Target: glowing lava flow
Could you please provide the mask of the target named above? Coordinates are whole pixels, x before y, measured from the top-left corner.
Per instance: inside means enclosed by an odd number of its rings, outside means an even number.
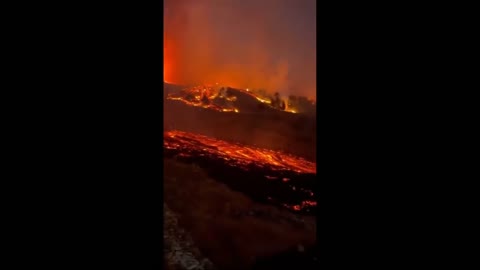
[[[201,151],[205,155],[209,154],[222,158],[235,164],[236,166],[245,168],[253,163],[257,166],[266,168],[267,167],[275,171],[282,170],[290,170],[299,173],[316,173],[316,164],[303,159],[272,150],[244,146],[227,142],[202,135],[178,131],[165,132],[164,143],[164,147],[168,149],[181,149],[182,154],[187,155],[195,151]]]
[[[296,212],[311,213],[316,206],[313,192],[316,180],[316,164],[300,158],[271,150],[240,145],[197,134],[179,131],[164,132],[164,143],[165,155],[168,159],[173,157],[180,161],[197,164],[206,170],[211,177],[220,181],[235,189],[263,202],[267,202],[284,207]]]

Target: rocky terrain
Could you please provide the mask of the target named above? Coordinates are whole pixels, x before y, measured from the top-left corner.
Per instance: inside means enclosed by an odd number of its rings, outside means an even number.
[[[262,175],[262,169],[255,172],[253,165],[249,165],[252,171],[236,170],[232,158],[227,155],[232,151],[238,156],[260,154],[252,150],[227,149],[228,143],[236,143],[257,148],[267,148],[304,159],[306,164],[316,161],[316,120],[313,114],[292,113],[271,109],[246,93],[231,91],[235,96],[235,107],[239,110],[226,112],[190,105],[186,102],[167,99],[168,93],[182,90],[178,86],[166,85],[164,100],[164,128],[166,132],[182,131],[205,136],[225,141],[222,146],[216,140],[214,145],[205,144],[203,139],[180,140],[173,138],[164,141],[164,219],[165,269],[205,269],[234,270],[291,268],[296,269],[318,269],[318,252],[316,245],[316,219],[312,211],[294,211],[284,206],[289,206],[310,198],[316,178],[316,171],[302,174],[285,171],[269,171],[268,175]],[[263,157],[278,163],[285,161],[279,153]],[[263,199],[271,197],[281,199],[276,204]],[[214,153],[216,158],[205,159],[210,153]],[[188,144],[197,147],[186,148]]]
[[[285,252],[291,255],[293,249],[294,253],[303,252],[314,247],[316,235],[315,217],[300,216],[279,208],[256,203],[242,193],[233,191],[225,185],[210,178],[201,168],[194,165],[186,165],[172,159],[165,160],[164,181],[164,199],[166,207],[165,228],[166,245],[165,258],[170,265],[171,269],[254,269],[260,265],[273,265],[277,261],[276,256]]]

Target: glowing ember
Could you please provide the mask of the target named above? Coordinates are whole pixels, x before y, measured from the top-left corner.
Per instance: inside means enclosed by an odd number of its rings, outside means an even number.
[[[233,106],[234,97],[228,97],[223,94],[218,87],[208,86],[198,86],[183,90],[179,93],[171,94],[167,95],[167,99],[172,100],[177,100],[185,103],[191,106],[201,107],[222,112],[239,112],[239,110]]]
[[[301,204],[293,205],[284,204],[284,207],[297,211],[299,211],[304,208],[308,206],[312,207],[317,206],[317,203],[314,201],[310,201],[306,200],[308,201],[303,201]]]
[[[282,206],[290,210],[303,213],[311,213],[316,206],[313,189],[316,178],[316,164],[294,156],[271,150],[256,148],[228,142],[197,134],[179,131],[164,132],[164,145],[166,157],[174,157],[183,162],[194,163],[205,169],[211,177],[220,181],[239,191],[249,194],[252,198]]]
[[[257,166],[264,167],[268,167],[274,170],[290,170],[299,173],[316,173],[316,164],[308,161],[304,159],[272,150],[243,146],[239,144],[235,144],[197,134],[178,131],[165,132],[164,147],[168,149],[183,149],[182,153],[186,155],[199,148],[207,154],[218,156],[235,163],[236,166],[246,168],[253,163]]]
[[[180,101],[191,106],[201,107],[222,112],[233,112],[237,113],[241,111],[235,103],[237,100],[236,96],[228,91],[226,87],[220,87],[217,82],[213,85],[197,86],[185,89],[177,93],[170,93],[167,97],[167,99]],[[247,95],[251,97],[273,109],[280,110],[272,105],[272,100],[257,93],[249,89],[234,89],[240,93]],[[297,112],[292,108],[285,108],[282,111],[293,113]]]

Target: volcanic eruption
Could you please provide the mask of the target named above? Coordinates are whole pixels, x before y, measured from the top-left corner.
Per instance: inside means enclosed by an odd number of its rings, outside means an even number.
[[[178,214],[178,222],[192,232],[192,238],[203,253],[220,269],[250,269],[258,257],[276,254],[299,244],[311,247],[315,241],[314,216],[316,209],[316,135],[315,6],[315,1],[266,0],[262,1],[165,0],[164,63],[164,136],[163,141],[165,164],[165,208]],[[276,243],[263,242],[263,230],[272,231]],[[238,258],[235,264],[227,260],[228,256]],[[262,253],[250,247],[262,246]],[[214,239],[221,236],[230,240]]]

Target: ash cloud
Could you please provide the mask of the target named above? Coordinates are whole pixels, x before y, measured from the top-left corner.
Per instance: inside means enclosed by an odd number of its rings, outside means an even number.
[[[316,5],[315,0],[204,0],[165,0],[165,23],[164,21],[165,46],[165,79],[172,82],[190,84],[219,82],[233,87],[252,88],[263,88],[270,92],[278,92],[282,95],[300,95],[315,99],[316,79]]]

